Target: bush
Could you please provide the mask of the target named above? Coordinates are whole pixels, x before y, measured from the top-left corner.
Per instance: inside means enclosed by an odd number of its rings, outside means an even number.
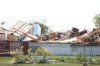
[[[43,62],[45,63],[46,62],[45,58],[46,60],[46,57],[51,55],[51,54],[47,49],[42,46],[40,46],[36,51],[34,55],[37,56],[42,56],[42,59],[39,61],[40,63]]]
[[[66,58],[62,57],[58,60],[60,60],[60,62],[65,62],[66,60]]]
[[[75,59],[68,57],[67,60],[67,62],[71,63],[75,63]]]
[[[80,54],[76,57],[76,61],[81,62],[87,61],[86,58],[86,56],[84,56],[81,54]]]
[[[42,59],[41,60],[40,59],[38,63],[46,63],[46,60]]]
[[[96,60],[97,64],[100,64],[100,59],[98,59]]]
[[[16,49],[15,53],[14,54],[14,62],[17,63],[23,63],[24,61],[24,57],[25,59],[24,54],[22,48],[23,50],[23,45],[20,49]]]
[[[28,51],[28,55],[24,55],[23,48],[23,47],[22,45],[20,49],[16,49],[16,50],[13,56],[14,56],[14,63],[27,63],[25,62],[29,63],[33,63],[33,61],[31,57],[32,53],[31,54],[32,49],[29,48]]]
[[[100,65],[100,59],[95,60],[97,59],[91,59],[89,63],[91,64]]]

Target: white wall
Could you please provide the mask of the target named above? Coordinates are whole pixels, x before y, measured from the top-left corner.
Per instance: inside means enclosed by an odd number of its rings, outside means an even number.
[[[39,24],[38,23],[34,23],[36,24],[33,24],[33,35],[40,35],[41,33],[41,28]]]
[[[30,45],[29,45],[32,48],[32,46],[43,46],[48,49],[48,50],[53,53],[53,55],[79,55],[80,53],[84,54],[84,52],[85,52],[85,55],[100,55],[100,46],[86,46],[85,48],[83,46],[71,46],[70,44],[40,44],[40,43],[38,44],[38,43],[34,43],[34,44],[33,43],[30,43]],[[85,51],[84,50],[85,50]]]
[[[53,55],[71,55],[71,51],[70,44],[65,44],[67,45],[61,44],[44,44],[43,46],[47,48],[52,54],[53,52]]]

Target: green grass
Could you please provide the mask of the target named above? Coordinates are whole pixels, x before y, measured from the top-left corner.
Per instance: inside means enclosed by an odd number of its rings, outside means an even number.
[[[9,63],[12,59],[12,57],[0,57],[0,63]]]
[[[65,57],[68,58],[66,57],[76,58],[78,56],[51,56],[49,57],[56,58]],[[87,56],[85,57],[89,57],[97,59],[99,58],[100,60],[100,56]]]
[[[56,63],[56,64],[35,64],[34,66],[82,66],[82,64],[68,64],[68,63]],[[25,66],[25,65],[19,65],[19,66]],[[29,66],[32,66],[32,65],[29,65]],[[26,66],[28,66],[26,65]]]
[[[66,58],[70,57],[71,58],[76,59],[77,56],[49,56],[49,58],[59,58],[63,57]],[[100,56],[86,56],[86,58],[98,59],[100,59]]]
[[[82,66],[82,64],[69,63],[65,63],[59,62],[61,63],[49,64],[18,64],[16,65],[18,66]],[[12,61],[13,58],[11,57],[0,57],[0,66],[17,66],[15,65],[12,65],[10,61]],[[66,57],[76,58],[76,56],[49,56],[52,58],[59,58],[63,57],[68,58]],[[90,58],[99,59],[100,59],[100,56],[93,56]],[[87,65],[90,66],[100,66],[100,65]],[[87,57],[89,57],[88,55]]]
[[[0,66],[82,66],[82,64],[78,64],[68,63],[58,63],[54,64],[16,64],[18,65],[14,64],[13,65],[11,64],[0,64]],[[100,65],[87,65],[90,66],[100,66]]]

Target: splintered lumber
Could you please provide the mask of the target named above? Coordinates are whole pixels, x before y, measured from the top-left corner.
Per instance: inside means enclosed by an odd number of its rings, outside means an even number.
[[[33,39],[37,39],[37,37],[31,34],[25,33],[29,38]]]
[[[19,33],[25,34],[25,35],[33,40],[37,40],[37,37],[33,35],[26,33],[22,32],[19,30],[15,28],[12,28],[17,31],[15,32],[21,32]]]
[[[100,28],[98,28],[93,31],[89,33],[89,36],[91,36],[95,34],[96,33],[100,32]]]
[[[82,43],[89,42],[93,42],[97,39],[93,39],[96,37],[100,37],[99,36],[97,33],[100,33],[100,28],[99,28],[95,29],[95,30],[85,34],[79,37],[75,42],[78,43],[76,42]],[[95,35],[97,34],[97,36]]]

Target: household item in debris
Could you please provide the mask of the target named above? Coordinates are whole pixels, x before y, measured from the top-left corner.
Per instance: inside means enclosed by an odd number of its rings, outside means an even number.
[[[56,38],[57,36],[55,32],[51,32],[53,33],[49,33],[49,38],[52,39]]]
[[[18,37],[12,33],[7,35],[7,39],[10,41],[18,41]]]

